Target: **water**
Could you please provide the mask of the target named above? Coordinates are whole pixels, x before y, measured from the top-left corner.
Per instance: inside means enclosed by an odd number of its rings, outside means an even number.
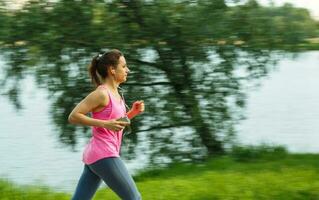
[[[263,81],[261,87],[253,91],[249,91],[246,115],[247,119],[239,125],[239,131],[238,135],[241,142],[245,144],[253,144],[267,142],[267,143],[284,145],[292,152],[304,152],[319,153],[319,146],[317,142],[319,139],[319,108],[318,104],[319,100],[319,93],[318,89],[319,83],[319,51],[301,53],[296,59],[287,59],[281,60],[278,64],[278,70],[270,74],[269,78]]]
[[[261,87],[248,91],[246,118],[238,127],[238,136],[240,141],[245,144],[257,144],[262,142],[285,145],[291,152],[308,152],[319,153],[318,139],[319,125],[318,121],[319,117],[319,94],[317,88],[319,81],[319,51],[300,53],[297,59],[284,59],[279,62],[277,70],[271,73],[268,79],[263,80]],[[82,171],[81,154],[87,139],[81,138],[73,151],[59,142],[57,134],[49,116],[49,105],[46,90],[35,89],[34,81],[30,77],[24,80],[24,91],[21,95],[24,108],[21,112],[17,112],[6,97],[0,96],[1,121],[0,126],[0,150],[1,154],[0,177],[4,177],[20,184],[36,184],[40,183],[62,191],[72,192]],[[136,160],[126,163],[131,173],[133,173],[144,166],[145,158],[141,157]]]

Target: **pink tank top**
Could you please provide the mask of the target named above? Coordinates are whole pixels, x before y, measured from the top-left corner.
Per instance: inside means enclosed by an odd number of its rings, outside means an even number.
[[[105,128],[97,127],[92,127],[92,137],[89,142],[86,146],[83,153],[83,159],[82,159],[85,164],[91,164],[103,158],[110,157],[119,157],[120,152],[120,148],[123,134],[123,130],[119,131],[113,131]],[[104,109],[98,112],[92,112],[92,117],[95,119],[108,120],[112,119],[116,119],[126,116],[126,111],[125,104],[123,99],[119,100],[113,96],[111,92],[109,92],[105,86],[99,86],[98,89],[102,89],[108,93],[109,99],[109,103],[104,108]]]

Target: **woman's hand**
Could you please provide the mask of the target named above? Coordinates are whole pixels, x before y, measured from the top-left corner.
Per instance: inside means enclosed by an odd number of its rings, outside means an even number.
[[[119,121],[118,121],[114,119],[115,120],[108,120],[104,121],[103,126],[104,128],[114,131],[119,131],[125,128],[126,125],[127,127],[130,123],[129,122]]]
[[[144,101],[135,101],[132,106],[132,112],[137,113],[135,114],[140,114],[142,111],[143,113],[145,108]]]
[[[143,112],[144,112],[145,108],[144,101],[140,100],[141,101],[136,101],[132,104],[132,108],[131,109],[127,114],[128,118],[131,119],[135,117],[137,115]]]

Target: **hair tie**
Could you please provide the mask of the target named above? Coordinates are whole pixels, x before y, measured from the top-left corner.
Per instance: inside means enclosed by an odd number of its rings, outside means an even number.
[[[103,54],[100,53],[98,54],[96,59],[99,60],[101,58]]]

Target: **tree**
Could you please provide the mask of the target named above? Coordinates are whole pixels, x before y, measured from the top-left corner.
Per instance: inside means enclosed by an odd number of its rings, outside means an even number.
[[[10,22],[6,23],[7,33],[1,36],[5,44],[2,50],[6,51],[11,62],[6,71],[5,80],[22,79],[25,71],[29,70],[35,77],[39,86],[47,89],[50,93],[52,119],[60,129],[60,139],[67,144],[75,144],[77,129],[67,124],[67,117],[74,105],[92,89],[85,69],[90,61],[91,56],[104,48],[118,48],[124,52],[132,72],[125,88],[126,98],[129,102],[138,96],[145,100],[148,110],[142,117],[135,120],[133,127],[135,134],[129,136],[131,143],[124,149],[132,159],[139,143],[147,143],[151,162],[163,162],[162,158],[177,160],[200,159],[208,155],[222,154],[225,149],[225,142],[235,134],[234,124],[243,117],[241,110],[245,104],[245,96],[241,89],[243,83],[252,79],[258,79],[269,74],[267,64],[274,61],[271,51],[285,45],[295,45],[308,35],[300,24],[293,26],[294,22],[285,21],[284,30],[291,25],[295,28],[288,33],[299,40],[287,39],[276,16],[285,16],[294,12],[294,8],[280,12],[275,8],[265,8],[252,1],[242,6],[228,7],[223,0],[213,1],[204,0],[190,1],[129,1],[119,0],[106,3],[102,1],[76,1],[64,0],[54,3],[39,0],[30,2],[24,9],[11,16],[6,16]],[[10,88],[7,83],[8,93],[15,91],[12,95],[18,103],[19,84],[15,84]],[[313,22],[305,12],[298,20]],[[80,132],[86,133],[88,129],[80,128]],[[312,30],[309,25],[306,31]],[[292,16],[300,16],[298,12]],[[141,142],[142,134],[145,140]]]

